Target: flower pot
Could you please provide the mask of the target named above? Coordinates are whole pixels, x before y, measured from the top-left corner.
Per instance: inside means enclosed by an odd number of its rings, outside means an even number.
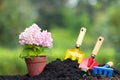
[[[46,56],[40,56],[38,57],[34,57],[33,59],[27,58],[25,58],[25,61],[28,69],[28,73],[30,77],[32,77],[38,75],[43,71],[45,66],[46,66]]]

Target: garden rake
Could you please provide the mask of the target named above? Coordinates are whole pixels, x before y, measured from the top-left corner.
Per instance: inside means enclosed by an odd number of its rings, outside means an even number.
[[[113,62],[109,62],[104,66],[102,67],[96,66],[95,65],[93,71],[94,75],[100,75],[98,76],[104,75],[106,78],[107,76],[110,77],[113,75],[113,71],[115,71],[111,68],[108,68],[113,66]]]
[[[68,49],[66,54],[65,59],[72,57],[72,60],[76,60],[78,57],[78,62],[79,64],[82,60],[84,56],[84,53],[80,51],[79,50],[80,45],[81,46],[84,36],[86,32],[86,28],[82,27],[80,30],[80,32],[78,38],[76,42],[75,49]]]

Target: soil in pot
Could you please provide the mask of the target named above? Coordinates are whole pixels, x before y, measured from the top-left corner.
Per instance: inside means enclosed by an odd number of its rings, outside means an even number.
[[[70,59],[69,59],[62,61],[59,59],[55,59],[57,60],[50,62],[52,63],[47,64],[42,73],[38,75],[33,77],[29,77],[29,75],[28,74],[24,75],[8,76],[0,76],[0,80],[120,80],[120,73],[119,71],[115,69],[113,76],[113,77],[108,78],[103,76],[94,76],[92,71],[89,70],[88,72],[81,71],[78,67],[79,63],[78,65],[77,61],[73,61]]]

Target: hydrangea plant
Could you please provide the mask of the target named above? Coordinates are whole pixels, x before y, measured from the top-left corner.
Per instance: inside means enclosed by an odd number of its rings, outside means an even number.
[[[38,56],[42,54],[43,54],[44,48],[52,48],[53,44],[52,45],[53,40],[50,32],[46,32],[48,31],[46,30],[41,31],[41,28],[36,24],[32,24],[32,26],[29,26],[31,27],[25,29],[23,33],[22,31],[19,36],[19,43],[24,46],[22,53],[20,55],[21,58],[30,57],[31,58],[35,58],[33,57]]]

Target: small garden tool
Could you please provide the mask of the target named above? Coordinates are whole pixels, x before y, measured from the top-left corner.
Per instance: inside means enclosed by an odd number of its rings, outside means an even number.
[[[98,66],[99,63],[94,60],[94,59],[96,56],[103,42],[104,38],[103,37],[99,37],[94,48],[92,52],[92,54],[90,58],[84,58],[80,64],[79,67],[80,68],[85,71],[87,71],[89,69],[93,69],[94,66]]]
[[[102,67],[96,66],[95,65],[93,71],[94,75],[100,75],[98,76],[104,75],[104,77],[108,77],[106,76],[111,77],[112,77],[112,76],[114,69],[108,67],[112,67],[113,66],[113,62],[109,62],[104,66]]]
[[[78,57],[78,62],[79,64],[82,60],[84,56],[84,53],[80,51],[79,50],[80,45],[81,46],[84,36],[86,32],[86,28],[82,27],[80,30],[80,32],[78,38],[76,42],[75,49],[68,49],[66,54],[65,59],[70,58],[72,55],[72,60],[76,60]]]

